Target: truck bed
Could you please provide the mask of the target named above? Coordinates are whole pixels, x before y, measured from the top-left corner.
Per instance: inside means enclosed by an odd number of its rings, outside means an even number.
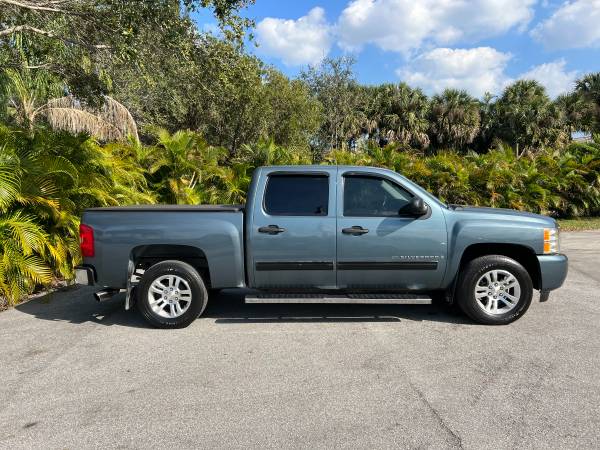
[[[244,207],[240,205],[142,205],[132,206],[85,209],[81,223],[93,228],[95,247],[95,256],[84,258],[84,264],[95,267],[96,283],[101,286],[123,288],[127,285],[129,261],[165,254],[165,248],[176,246],[178,255],[186,256],[195,261],[204,260],[208,273],[210,285],[215,288],[230,287],[244,287],[245,281],[243,234],[244,220]]]

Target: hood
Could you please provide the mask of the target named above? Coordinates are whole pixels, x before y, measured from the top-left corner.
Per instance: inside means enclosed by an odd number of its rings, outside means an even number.
[[[535,222],[547,227],[557,227],[556,221],[550,217],[523,211],[501,208],[467,206],[455,205],[449,205],[449,208],[456,213],[463,213],[472,214],[477,217],[482,218],[486,217],[491,218],[496,218],[500,220],[509,220]]]

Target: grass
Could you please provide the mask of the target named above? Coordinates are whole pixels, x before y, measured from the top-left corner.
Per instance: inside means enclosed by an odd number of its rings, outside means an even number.
[[[588,218],[566,219],[559,219],[558,221],[560,225],[562,231],[573,231],[596,230],[600,230],[600,217],[586,217]]]

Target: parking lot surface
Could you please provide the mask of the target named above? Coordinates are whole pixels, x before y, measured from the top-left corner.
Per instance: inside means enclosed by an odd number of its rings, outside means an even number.
[[[135,311],[123,311],[122,297],[100,304],[93,300],[91,288],[72,289],[42,297],[0,314],[0,448],[187,448],[332,448],[576,448],[600,448],[600,232],[564,233],[562,247],[570,259],[570,271],[565,286],[552,294],[548,303],[534,303],[525,317],[506,327],[481,326],[443,306],[311,305],[245,305],[241,296],[227,291],[211,302],[204,316],[184,330],[149,329]]]

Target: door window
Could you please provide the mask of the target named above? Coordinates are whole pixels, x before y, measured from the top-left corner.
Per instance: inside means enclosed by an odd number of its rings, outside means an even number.
[[[325,175],[271,175],[268,180],[265,193],[264,206],[265,212],[270,215],[285,216],[326,216],[328,212],[329,190],[329,178]]]
[[[366,217],[379,216],[385,217],[403,215],[402,210],[406,208],[412,198],[410,193],[396,184],[386,179],[372,176],[353,176],[345,176],[344,187],[344,216]]]

